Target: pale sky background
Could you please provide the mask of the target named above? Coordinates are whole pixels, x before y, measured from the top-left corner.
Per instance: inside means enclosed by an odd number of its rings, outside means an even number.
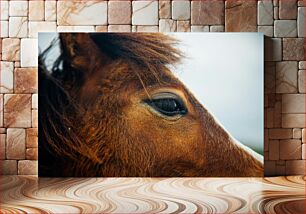
[[[234,137],[244,144],[263,154],[264,111],[263,100],[264,89],[263,80],[263,34],[259,33],[171,33],[171,36],[178,38],[181,42],[179,47],[187,57],[183,60],[181,64],[173,68],[175,75],[179,77],[196,97]],[[44,50],[57,35],[56,33],[39,33],[39,46],[40,50]],[[57,49],[51,52],[47,60],[50,65],[59,53]]]

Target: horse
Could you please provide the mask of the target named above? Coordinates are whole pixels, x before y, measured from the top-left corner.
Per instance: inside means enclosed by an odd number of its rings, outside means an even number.
[[[263,164],[261,156],[232,137],[172,72],[169,65],[174,66],[185,56],[177,47],[179,41],[168,35],[160,33],[61,33],[58,40],[61,52],[50,70],[45,64],[47,54],[55,45],[54,41],[48,49],[39,55],[39,176],[65,176],[90,177],[94,176],[115,177],[121,176],[126,177],[163,177],[176,176],[190,177],[201,176],[206,177],[263,176]]]

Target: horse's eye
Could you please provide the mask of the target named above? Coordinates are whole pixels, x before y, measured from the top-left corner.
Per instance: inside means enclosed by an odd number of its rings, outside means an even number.
[[[168,116],[185,115],[187,112],[187,110],[183,103],[180,99],[172,97],[166,97],[162,98],[154,98],[144,101],[157,111],[162,114]]]

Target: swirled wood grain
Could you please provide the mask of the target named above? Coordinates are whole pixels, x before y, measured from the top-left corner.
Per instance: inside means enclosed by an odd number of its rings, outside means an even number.
[[[40,178],[28,176],[6,176],[0,178],[1,192],[1,212],[6,213],[20,213],[24,212],[31,213],[108,213],[112,212],[117,213],[143,213],[147,212],[154,213],[160,212],[169,213],[177,212],[188,213],[280,213],[305,213],[305,177],[299,176],[267,178]]]

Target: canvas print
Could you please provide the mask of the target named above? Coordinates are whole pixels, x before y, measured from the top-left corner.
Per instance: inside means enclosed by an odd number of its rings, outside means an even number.
[[[39,33],[39,42],[39,177],[129,177],[133,176],[150,177],[208,177],[263,176],[263,35],[258,33],[82,33]]]

